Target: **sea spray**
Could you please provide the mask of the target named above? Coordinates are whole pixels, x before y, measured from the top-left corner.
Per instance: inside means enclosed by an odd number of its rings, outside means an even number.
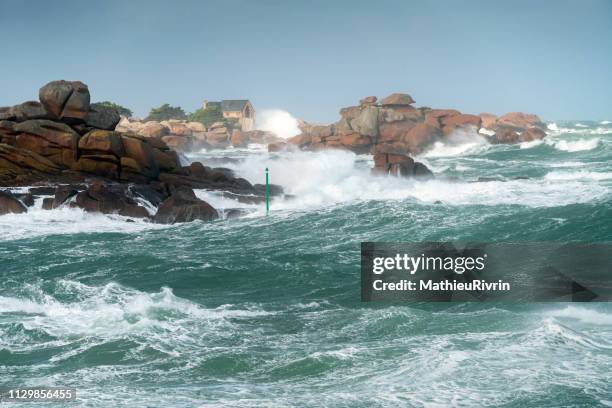
[[[280,137],[286,139],[301,133],[301,132],[298,126],[299,124],[298,120],[292,116],[289,112],[277,109],[272,109],[268,110],[264,110],[258,113],[256,119],[255,128],[259,130],[269,131],[274,133]]]

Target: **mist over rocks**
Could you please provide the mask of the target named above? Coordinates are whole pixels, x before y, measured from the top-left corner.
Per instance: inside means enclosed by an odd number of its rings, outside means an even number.
[[[39,92],[40,102],[30,101],[11,107],[0,107],[0,185],[8,188],[0,190],[0,214],[27,212],[27,207],[42,198],[42,209],[51,209],[66,205],[89,211],[149,219],[154,222],[167,223],[214,219],[219,216],[210,205],[194,196],[192,188],[220,190],[239,197],[248,196],[249,202],[263,202],[265,193],[260,185],[253,185],[245,179],[236,177],[230,170],[205,166],[197,162],[182,167],[177,153],[172,147],[185,150],[200,146],[223,148],[233,143],[243,145],[253,142],[268,143],[279,139],[266,132],[258,131],[233,133],[231,138],[226,127],[215,124],[208,129],[196,122],[171,121],[142,123],[123,118],[112,108],[98,104],[90,104],[89,87],[80,81],[52,81],[42,87]],[[20,195],[12,194],[11,189],[20,186],[37,186]],[[275,186],[270,190],[275,195],[282,195],[282,188]],[[163,215],[156,216],[161,208]]]
[[[375,96],[369,96],[359,100],[359,105],[340,108],[340,120],[330,125],[319,125],[301,124],[302,133],[283,142],[269,144],[269,151],[277,151],[292,145],[304,150],[318,150],[326,148],[338,148],[350,150],[357,153],[391,153],[403,155],[408,154],[414,155],[422,153],[431,147],[434,143],[445,140],[457,131],[485,137],[490,143],[515,143],[540,139],[546,136],[545,125],[537,115],[518,112],[508,113],[500,117],[487,113],[482,113],[478,115],[462,113],[454,109],[434,109],[427,107],[414,107],[415,101],[410,94],[394,93],[380,100]]]

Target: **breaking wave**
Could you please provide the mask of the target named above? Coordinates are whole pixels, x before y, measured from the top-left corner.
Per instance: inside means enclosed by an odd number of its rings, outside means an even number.
[[[598,137],[593,139],[584,139],[573,141],[563,140],[555,141],[553,145],[558,150],[569,152],[574,152],[590,150],[594,149],[598,146],[599,142]]]

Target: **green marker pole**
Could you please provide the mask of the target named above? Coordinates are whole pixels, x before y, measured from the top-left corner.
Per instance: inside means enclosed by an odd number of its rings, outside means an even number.
[[[269,183],[268,168],[266,168],[265,171],[265,190],[266,210],[266,215],[268,215],[269,211]]]

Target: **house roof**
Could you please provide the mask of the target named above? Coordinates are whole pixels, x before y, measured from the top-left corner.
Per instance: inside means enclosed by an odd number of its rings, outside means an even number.
[[[246,105],[250,101],[246,100],[222,100],[221,103],[221,107],[222,111],[242,111]]]

